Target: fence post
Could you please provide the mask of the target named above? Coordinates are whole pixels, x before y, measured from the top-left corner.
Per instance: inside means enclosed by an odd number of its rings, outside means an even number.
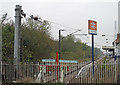
[[[116,80],[117,82],[116,75],[116,59],[115,62],[115,83],[117,83]]]

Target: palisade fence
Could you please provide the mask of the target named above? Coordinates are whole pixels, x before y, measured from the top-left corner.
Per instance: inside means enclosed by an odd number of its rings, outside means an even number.
[[[52,63],[42,63],[42,64],[37,62],[35,63],[31,62],[21,63],[17,66],[16,65],[3,63],[2,66],[2,83],[55,83],[59,82],[64,83],[117,83],[118,67],[118,60],[115,61],[113,59],[103,62],[95,62],[95,72],[93,76],[92,69],[92,63],[90,62],[84,62],[80,63],[70,64],[61,63],[60,66],[58,64]]]
[[[75,80],[75,78],[69,83],[75,83],[73,82],[82,83],[117,83],[118,69],[118,60],[114,61],[114,59],[112,59],[107,61],[101,62],[95,62],[95,71],[93,76],[93,74],[92,63],[88,65],[87,66],[82,68],[80,74],[79,72],[79,76],[77,75]]]

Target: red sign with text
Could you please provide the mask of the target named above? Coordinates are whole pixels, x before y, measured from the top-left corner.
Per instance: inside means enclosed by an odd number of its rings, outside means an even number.
[[[97,22],[92,20],[88,20],[88,33],[91,34],[97,35]]]

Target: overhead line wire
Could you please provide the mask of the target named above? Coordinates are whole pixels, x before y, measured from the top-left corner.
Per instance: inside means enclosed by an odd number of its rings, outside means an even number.
[[[46,19],[42,19],[42,18],[40,19],[45,20],[49,22],[50,23],[52,23],[58,25],[62,27],[69,28],[71,29],[69,29],[67,29],[65,30],[69,30],[72,29],[70,30],[77,30],[79,29],[75,29],[71,27],[60,24]],[[30,14],[26,13],[29,17],[30,17]]]

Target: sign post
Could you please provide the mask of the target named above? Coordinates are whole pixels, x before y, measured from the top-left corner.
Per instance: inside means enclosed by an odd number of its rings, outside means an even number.
[[[88,20],[88,33],[92,35],[92,57],[93,69],[93,75],[94,73],[94,35],[97,35],[97,22],[92,20]]]
[[[94,73],[94,35],[92,33],[92,57],[93,69],[93,75]]]
[[[58,66],[58,52],[56,52],[56,63]]]

